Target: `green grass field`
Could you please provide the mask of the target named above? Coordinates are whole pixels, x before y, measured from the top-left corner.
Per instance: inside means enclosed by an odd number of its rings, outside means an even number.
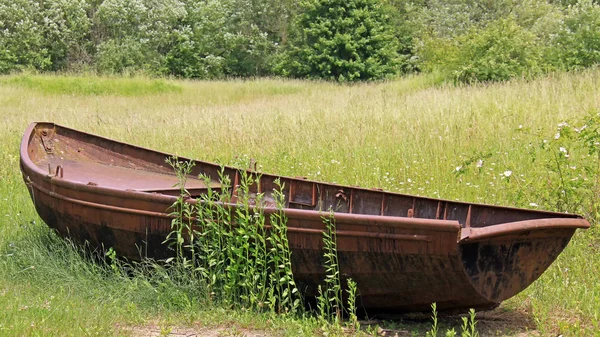
[[[176,287],[150,272],[138,271],[128,276],[97,263],[90,263],[67,242],[54,235],[37,217],[19,173],[18,149],[22,133],[31,121],[49,121],[122,141],[183,156],[220,163],[246,166],[252,158],[264,172],[429,196],[494,204],[583,213],[594,225],[587,232],[578,232],[565,251],[543,276],[524,292],[502,304],[494,313],[481,315],[485,335],[600,336],[600,231],[597,226],[598,158],[588,150],[599,146],[579,133],[586,120],[600,113],[600,70],[571,74],[557,74],[536,80],[460,87],[434,85],[434,78],[417,76],[384,83],[352,85],[266,79],[248,81],[204,82],[115,78],[23,75],[0,78],[0,287],[0,336],[76,336],[135,335],[134,326],[156,325],[165,334],[177,326],[220,327],[221,336],[239,336],[257,330],[274,335],[324,335],[315,318],[298,319],[211,308],[207,310],[194,289]],[[424,335],[423,321],[406,320],[383,323],[384,327],[417,336]],[[445,326],[459,323],[451,317],[442,321]]]

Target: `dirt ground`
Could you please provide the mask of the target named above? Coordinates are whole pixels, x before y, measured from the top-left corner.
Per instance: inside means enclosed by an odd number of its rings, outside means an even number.
[[[216,328],[200,327],[174,327],[162,328],[157,325],[151,324],[152,325],[130,327],[128,329],[132,337],[215,337],[253,337],[272,336],[272,334],[262,331],[254,331],[233,327],[220,327]]]
[[[206,327],[199,323],[193,326],[186,327],[180,326],[160,326],[155,323],[139,326],[132,326],[124,329],[125,333],[134,337],[157,337],[161,336],[176,337],[248,337],[277,336],[277,333],[257,330],[251,330],[234,326],[214,327]],[[496,336],[525,337],[534,337],[539,335],[536,331],[535,325],[531,317],[526,311],[496,309],[489,311],[478,312],[476,317],[478,330],[481,337]],[[424,336],[431,327],[431,318],[425,314],[413,314],[384,317],[361,322],[361,326],[365,329],[370,326],[381,326],[377,330],[377,336],[388,337],[401,337]],[[462,316],[439,317],[440,331],[438,335],[443,336],[442,330],[452,326],[459,336],[462,323]],[[349,331],[348,336],[355,335]]]

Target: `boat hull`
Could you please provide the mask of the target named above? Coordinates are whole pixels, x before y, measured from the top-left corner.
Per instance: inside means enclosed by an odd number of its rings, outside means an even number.
[[[578,216],[524,211],[398,195],[377,191],[356,189],[285,178],[288,186],[286,216],[294,277],[302,292],[309,298],[315,296],[325,277],[322,234],[325,227],[322,217],[329,214],[317,209],[317,204],[338,190],[349,194],[345,212],[333,212],[336,226],[339,266],[342,279],[352,278],[358,285],[358,306],[372,312],[427,311],[435,301],[439,310],[487,309],[493,307],[527,287],[542,274],[566,246],[577,228],[587,228],[589,224]],[[63,236],[104,249],[112,248],[119,254],[134,261],[144,257],[162,259],[173,255],[163,243],[171,229],[171,219],[167,212],[176,198],[172,195],[111,186],[95,176],[100,183],[76,179],[74,160],[46,158],[48,141],[41,136],[41,131],[50,129],[64,136],[63,142],[88,138],[104,147],[111,145],[111,141],[49,124],[32,124],[26,132],[21,147],[21,170],[37,212],[44,221]],[[128,156],[138,158],[154,156],[163,160],[168,155],[143,149],[135,156],[135,147],[127,145]],[[133,178],[144,173],[162,180],[163,171],[158,176],[154,169],[131,173]],[[206,172],[219,169],[198,161],[197,165]],[[496,214],[496,218],[522,221],[497,222],[486,218],[490,214]],[[47,162],[58,167],[55,171],[42,169]],[[414,206],[420,204],[433,205],[430,211]],[[110,173],[115,168],[113,164],[100,167]],[[415,217],[415,213],[430,214],[430,218]],[[235,180],[235,169],[230,169],[231,178]],[[116,143],[115,147],[124,148],[124,144]],[[265,213],[277,211],[267,207]],[[408,208],[400,210],[405,203]]]

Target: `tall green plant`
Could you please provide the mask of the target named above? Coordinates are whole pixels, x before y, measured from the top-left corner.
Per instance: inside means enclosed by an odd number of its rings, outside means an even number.
[[[229,209],[219,205],[222,203],[228,203],[230,200],[230,189],[231,183],[229,177],[220,170],[220,180],[221,186],[219,191],[215,191],[211,186],[212,179],[206,175],[200,175],[207,187],[206,193],[200,196],[197,201],[195,210],[198,221],[202,228],[195,228],[198,237],[197,244],[197,250],[199,257],[196,268],[200,273],[202,278],[205,282],[209,296],[209,300],[217,303],[225,298],[234,297],[224,294],[224,287],[226,280],[223,276],[226,272],[229,250],[229,242],[231,242],[233,221],[232,214]]]
[[[476,326],[477,326],[476,313],[474,309],[470,309],[469,312],[469,316],[467,317],[462,317],[463,325],[462,323],[461,330],[461,337],[479,337],[479,333]]]
[[[324,248],[323,255],[324,259],[325,275],[324,287],[319,286],[319,295],[317,299],[317,303],[320,314],[322,318],[332,317],[335,323],[340,321],[344,312],[344,308],[342,298],[342,288],[337,251],[337,240],[335,219],[332,211],[328,216],[323,216],[322,219],[325,225],[325,229],[323,233],[323,238]]]
[[[180,161],[176,158],[167,158],[166,162],[174,168],[178,181],[176,185],[180,191],[178,197],[171,207],[172,211],[169,215],[172,217],[171,226],[171,231],[168,235],[163,243],[168,243],[169,247],[174,247],[175,251],[175,257],[177,264],[181,264],[185,267],[189,266],[189,261],[184,251],[186,239],[188,243],[187,247],[192,249],[192,258],[196,257],[193,251],[194,244],[193,217],[193,208],[187,201],[189,194],[185,187],[186,182],[191,171],[194,165],[193,161]]]
[[[269,303],[276,312],[285,312],[290,311],[293,313],[300,311],[301,299],[293,275],[291,261],[291,253],[287,236],[287,218],[283,210],[285,206],[285,197],[282,192],[285,187],[278,179],[276,181],[277,188],[273,190],[272,194],[275,201],[277,210],[270,215],[270,222],[271,229],[267,240],[269,244],[269,260],[272,264],[273,269],[270,274],[270,287],[273,292]]]
[[[250,189],[252,185],[259,183],[259,179],[244,171],[240,171],[240,184],[237,188],[237,206],[235,210],[235,226],[233,230],[233,238],[234,244],[232,248],[233,253],[230,257],[230,263],[227,270],[227,274],[230,280],[236,280],[235,283],[226,284],[226,288],[230,290],[236,289],[243,305],[250,307],[258,307],[264,305],[267,295],[266,287],[268,276],[265,218],[262,206],[263,193],[251,193]],[[257,207],[251,207],[252,203]]]
[[[583,120],[576,122],[580,126],[573,126],[566,122],[560,123],[554,136],[548,140],[542,141],[540,147],[543,153],[548,154],[552,160],[546,162],[547,171],[548,193],[539,197],[545,203],[552,209],[562,212],[584,213],[591,218],[598,218],[600,207],[600,200],[598,196],[600,189],[600,151],[597,146],[600,142],[600,114],[592,112]]]
[[[348,295],[347,304],[348,315],[349,323],[350,327],[355,331],[359,331],[360,327],[360,323],[358,321],[357,312],[356,314],[357,307],[356,302],[356,298],[358,291],[358,287],[356,282],[352,279],[347,279],[347,288],[346,290]]]
[[[206,184],[206,191],[192,203],[185,184],[193,166],[193,162],[180,162],[176,158],[166,160],[175,170],[179,182],[180,194],[172,206],[172,230],[165,241],[175,248],[175,257],[168,260],[189,273],[189,277],[200,279],[207,289],[208,299],[212,303],[261,311],[267,310],[282,313],[298,313],[301,308],[301,298],[293,277],[291,262],[291,252],[287,238],[287,219],[283,211],[285,200],[282,191],[284,187],[277,180],[278,188],[271,192],[276,207],[267,218],[264,209],[264,193],[258,193],[253,190],[260,190],[260,177],[245,171],[239,171],[239,184],[231,188],[231,179],[222,169],[219,174],[220,188],[213,189],[213,179],[201,173],[200,178]]]

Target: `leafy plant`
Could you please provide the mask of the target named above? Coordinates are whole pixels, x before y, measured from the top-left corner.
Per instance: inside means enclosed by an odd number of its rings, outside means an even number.
[[[476,328],[477,323],[475,310],[470,308],[469,313],[469,317],[462,317],[463,325],[462,323],[461,332],[461,337],[479,337],[479,333]]]
[[[438,333],[438,328],[437,307],[436,303],[435,302],[431,304],[432,312],[432,319],[433,321],[431,329],[426,333],[426,337],[436,337]]]
[[[323,252],[325,272],[324,288],[319,287],[318,306],[321,317],[326,318],[331,317],[336,323],[341,321],[344,310],[342,298],[342,289],[337,251],[337,240],[335,219],[331,211],[328,216],[323,216],[322,219],[325,225],[325,231],[323,232],[324,254]]]
[[[259,189],[260,177],[243,171],[239,171],[239,185],[234,186],[232,191],[230,178],[222,169],[219,175],[220,187],[217,191],[212,188],[212,178],[206,175],[200,176],[207,187],[206,191],[193,202],[184,186],[193,166],[193,162],[179,161],[175,158],[169,158],[168,162],[174,169],[177,175],[180,194],[172,206],[173,210],[172,230],[165,241],[175,248],[176,256],[168,260],[189,273],[189,277],[201,280],[206,287],[210,302],[235,307],[248,308],[259,311],[267,310],[280,313],[298,313],[301,308],[301,297],[294,280],[291,265],[291,253],[287,239],[287,220],[283,211],[284,203],[283,186],[271,192],[277,209],[267,217],[264,212],[263,193],[254,193],[253,188]],[[235,202],[236,206],[230,206],[232,196],[236,198]]]
[[[473,29],[467,34],[461,37],[457,41],[459,48],[455,67],[452,75],[456,81],[468,83],[486,81],[502,81],[517,77],[528,77],[539,72],[539,61],[541,56],[537,47],[534,35],[516,24],[513,19],[500,19],[481,30]]]
[[[295,313],[300,311],[302,305],[300,295],[293,277],[291,261],[291,253],[287,236],[287,219],[283,210],[285,206],[285,197],[282,192],[285,187],[279,180],[276,180],[277,189],[272,190],[277,210],[270,215],[270,222],[271,229],[267,240],[269,244],[269,256],[268,260],[272,262],[273,269],[270,273],[270,288],[273,292],[274,300],[269,301],[271,305],[276,307],[275,312],[288,312]]]
[[[347,309],[349,317],[349,324],[354,331],[360,331],[360,323],[358,322],[358,318],[356,312],[357,309],[356,304],[356,298],[358,290],[356,281],[350,278],[347,281],[347,289],[346,289],[348,296],[347,305]]]
[[[173,217],[171,224],[171,231],[167,236],[163,243],[168,243],[169,247],[175,248],[175,258],[177,263],[186,267],[190,266],[183,248],[187,238],[189,244],[184,246],[192,249],[191,256],[196,257],[193,251],[194,247],[195,232],[192,227],[193,211],[191,204],[186,201],[189,199],[189,194],[185,187],[185,184],[194,165],[193,161],[180,161],[176,158],[167,158],[167,163],[173,167],[178,179],[176,186],[181,190],[175,202],[171,207],[173,210],[169,215]]]
[[[565,14],[564,23],[557,35],[556,42],[556,50],[559,56],[560,67],[568,69],[578,69],[592,66],[600,63],[600,4],[590,0],[580,0],[575,4],[568,7]]]

